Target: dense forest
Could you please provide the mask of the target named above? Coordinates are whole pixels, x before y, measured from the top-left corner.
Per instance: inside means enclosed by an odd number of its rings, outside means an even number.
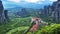
[[[5,10],[1,0],[0,1],[0,34],[60,34],[60,0],[59,0],[55,2],[54,1],[52,5],[44,6],[44,8],[38,9],[29,8],[17,7],[9,9],[7,9]],[[41,23],[39,25],[38,30],[31,32],[27,30],[31,29],[30,25],[31,26],[34,26],[32,24],[33,22],[32,18],[33,20],[32,16],[33,17],[35,18],[33,19],[41,19]],[[37,21],[38,21],[39,20],[37,20]],[[31,22],[32,22],[32,23],[31,24]]]

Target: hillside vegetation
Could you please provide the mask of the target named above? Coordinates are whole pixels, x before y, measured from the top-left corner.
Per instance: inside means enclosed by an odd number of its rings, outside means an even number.
[[[32,34],[59,34],[60,34],[60,24],[51,24],[53,25],[46,26],[41,28]],[[30,32],[26,34],[31,34]]]
[[[28,31],[29,26],[31,25],[30,20],[31,22],[30,17],[25,17],[27,18],[13,18],[9,19],[12,21],[7,22],[2,25],[0,25],[0,34],[23,34],[27,29]],[[40,28],[32,34],[58,34],[60,33],[60,24],[53,24],[43,27],[38,27]],[[33,33],[28,32],[27,34],[31,34]]]
[[[26,17],[28,18],[11,18],[11,21],[7,22],[2,25],[0,25],[0,34],[16,34],[18,33],[21,34],[21,32],[27,29],[28,29],[28,28],[30,25],[30,17]],[[15,32],[16,32],[16,33],[15,33]]]

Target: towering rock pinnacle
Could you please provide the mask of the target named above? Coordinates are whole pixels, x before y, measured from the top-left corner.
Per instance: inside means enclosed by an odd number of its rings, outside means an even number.
[[[3,5],[1,0],[0,1],[0,23],[4,22],[5,18],[4,14],[4,10]]]

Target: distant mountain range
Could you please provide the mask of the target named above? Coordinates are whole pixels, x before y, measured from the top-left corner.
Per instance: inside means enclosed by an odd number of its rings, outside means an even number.
[[[46,5],[51,5],[53,3],[47,2],[43,2],[43,4],[39,4],[31,3],[19,3],[21,4],[17,3],[19,4],[15,3],[9,2],[11,3],[9,3],[4,4],[3,2],[5,9],[9,9],[17,7],[21,7],[28,8],[38,9],[42,8]]]
[[[26,14],[27,16],[28,14],[33,14],[41,9],[34,9],[34,8],[23,8],[23,7],[14,7],[14,8],[10,8],[8,9],[8,14],[10,16],[16,17],[16,16],[19,17],[18,15],[23,16]],[[22,11],[22,8],[24,11]],[[28,13],[28,14],[25,13]],[[17,15],[17,14],[19,14]],[[23,13],[24,13],[24,14]],[[23,15],[22,15],[23,14]]]
[[[31,4],[26,3],[28,4],[21,4],[17,5],[19,4],[15,5],[16,6],[12,5],[8,5],[10,6],[15,6],[11,8],[12,7],[7,8],[7,9],[9,13],[8,15],[11,16],[17,16],[16,13],[20,13],[18,14],[22,15],[22,13],[21,9],[24,9],[29,13],[34,15],[34,12],[37,11],[38,11],[45,6],[50,5],[52,4],[35,4],[29,3]]]

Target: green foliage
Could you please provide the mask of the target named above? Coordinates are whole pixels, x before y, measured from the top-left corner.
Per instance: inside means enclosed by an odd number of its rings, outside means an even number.
[[[9,18],[12,20],[1,25],[0,26],[0,34],[23,34],[29,27],[31,23],[30,22],[30,17],[26,17],[28,18]],[[26,33],[28,34],[59,34],[60,32],[60,24],[55,24],[51,23],[53,24],[49,23],[48,26],[38,28],[40,29],[32,33],[30,32]]]
[[[24,33],[24,30],[28,29],[28,27],[19,27],[14,29],[13,29],[6,33],[7,34],[13,34],[11,33],[16,34],[17,32],[21,34],[23,30]]]
[[[51,24],[53,25],[43,27],[43,28],[40,29],[42,30],[37,30],[39,31],[35,33],[38,34],[59,34],[60,32],[60,24]]]
[[[46,26],[41,28],[35,32],[33,33],[36,34],[60,34],[60,24],[51,24],[50,26]],[[34,34],[30,32],[29,32],[26,34]]]
[[[27,30],[29,25],[30,27],[30,17],[26,17],[28,18],[9,18],[12,20],[8,22],[4,22],[4,24],[0,25],[0,34],[5,34],[6,32],[6,34],[8,33],[11,34],[8,32],[14,33],[12,34],[16,33],[14,34],[20,33],[26,30],[26,28]],[[15,32],[13,32],[13,31],[14,31]]]

